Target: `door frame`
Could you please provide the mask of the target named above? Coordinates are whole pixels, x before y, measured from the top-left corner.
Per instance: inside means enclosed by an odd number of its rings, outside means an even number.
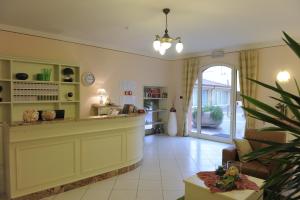
[[[189,134],[193,137],[215,141],[225,143],[231,143],[233,142],[233,138],[235,138],[236,126],[236,102],[237,80],[237,69],[234,65],[230,64],[222,63],[218,63],[214,64],[211,64],[205,65],[199,68],[198,75],[198,102],[197,123],[197,132],[189,132]],[[229,138],[225,138],[214,136],[209,135],[201,134],[201,120],[202,98],[202,73],[209,68],[215,66],[222,66],[227,67],[231,69],[231,82],[230,103],[230,129]]]

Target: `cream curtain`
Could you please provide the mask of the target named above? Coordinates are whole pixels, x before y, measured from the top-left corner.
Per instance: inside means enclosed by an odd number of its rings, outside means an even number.
[[[187,115],[190,102],[192,94],[194,84],[197,78],[199,66],[199,58],[190,58],[184,60],[183,75],[183,124],[181,133],[178,133],[182,136],[188,135],[187,134]]]
[[[240,62],[239,71],[240,89],[242,94],[256,98],[257,90],[257,84],[256,84],[246,79],[249,78],[257,80],[258,76],[259,55],[258,50],[245,50],[240,52],[239,60]],[[255,128],[255,119],[250,117],[246,114],[246,128]],[[246,107],[253,107],[253,105],[248,103],[247,101],[243,100],[243,105]]]

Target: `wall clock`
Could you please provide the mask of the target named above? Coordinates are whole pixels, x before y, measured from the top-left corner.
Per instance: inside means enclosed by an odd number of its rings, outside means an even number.
[[[92,86],[90,85],[94,84],[95,81],[95,77],[93,73],[91,72],[84,72],[82,75],[82,81],[85,86]]]

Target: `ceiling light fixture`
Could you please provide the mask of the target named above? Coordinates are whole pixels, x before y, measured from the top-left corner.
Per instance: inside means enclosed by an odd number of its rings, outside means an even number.
[[[183,49],[183,44],[180,37],[173,38],[169,36],[168,31],[168,23],[167,16],[170,11],[170,9],[168,8],[164,8],[163,11],[164,15],[165,13],[166,19],[165,32],[162,38],[158,35],[156,35],[156,39],[154,40],[153,45],[154,50],[159,52],[162,55],[164,55],[167,49],[169,49],[172,45],[173,42],[177,42],[175,49],[176,49],[177,53],[181,53]]]

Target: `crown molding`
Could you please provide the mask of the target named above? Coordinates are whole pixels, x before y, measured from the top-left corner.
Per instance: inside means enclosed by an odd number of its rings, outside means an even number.
[[[61,34],[56,34],[48,33],[20,27],[3,24],[0,24],[0,30],[3,31],[32,36],[48,39],[54,40],[82,45],[88,46],[96,48],[99,48],[112,51],[118,52],[135,55],[145,57],[162,60],[166,61],[170,60],[166,57],[160,57],[150,56],[145,54],[127,51],[117,49],[113,49],[108,47],[104,47],[94,42],[89,41],[85,40],[81,40],[76,38],[64,36]]]
[[[52,34],[25,28],[3,24],[0,24],[0,30],[9,32],[38,37],[55,40],[59,41],[72,43],[76,44],[89,46],[97,48],[124,53],[145,57],[167,61],[173,61],[180,60],[192,57],[201,57],[210,56],[215,49],[212,49],[208,51],[192,53],[183,54],[177,55],[173,57],[167,55],[158,57],[145,54],[147,53],[140,53],[121,50],[108,48],[87,40],[82,40],[75,38],[63,36],[62,34]],[[242,50],[253,49],[259,49],[277,47],[287,45],[281,40],[276,40],[278,41],[273,41],[257,43],[247,44],[234,46],[225,48],[221,48],[224,52],[224,54],[236,53]]]

